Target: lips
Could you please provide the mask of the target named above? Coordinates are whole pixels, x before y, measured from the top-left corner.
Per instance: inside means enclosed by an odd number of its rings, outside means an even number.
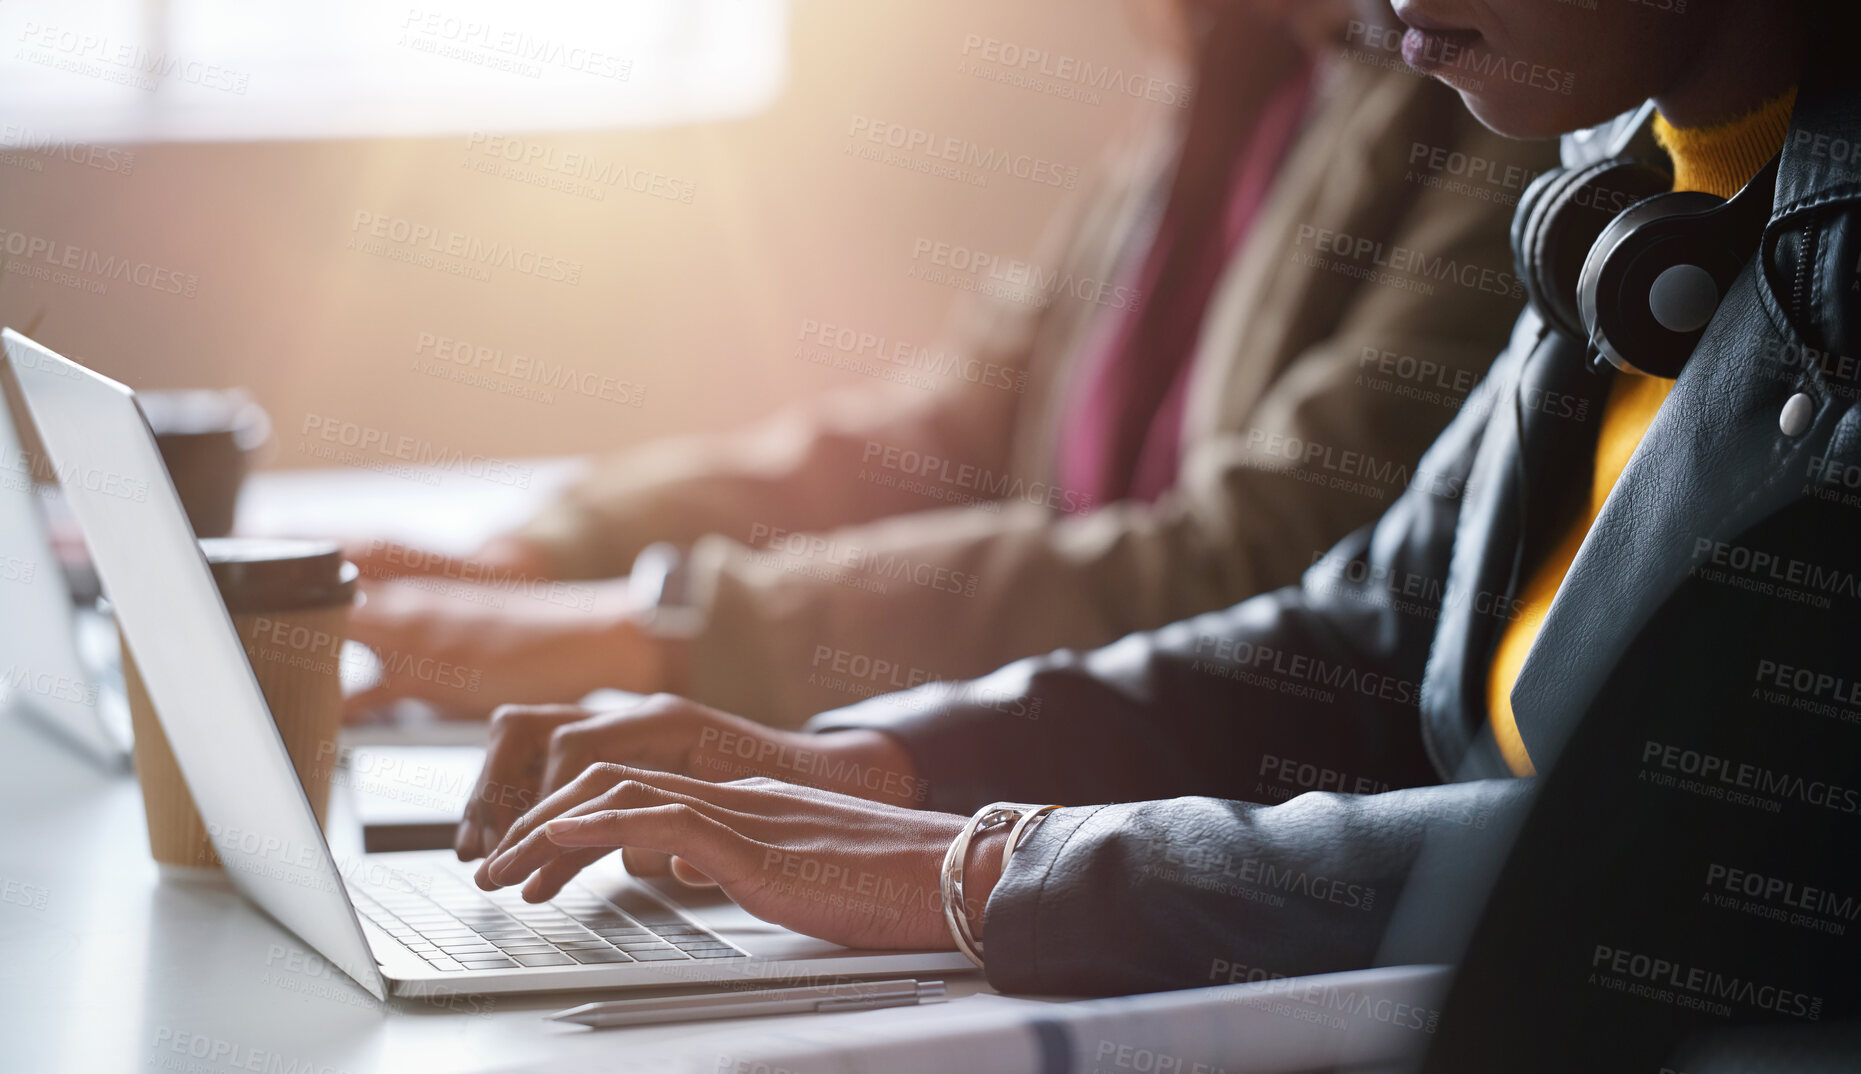
[[[1403,35],[1401,52],[1405,63],[1419,70],[1432,71],[1450,65],[1482,37],[1479,31],[1457,26],[1419,11],[1411,4],[1403,3],[1396,6],[1396,15],[1408,28]]]

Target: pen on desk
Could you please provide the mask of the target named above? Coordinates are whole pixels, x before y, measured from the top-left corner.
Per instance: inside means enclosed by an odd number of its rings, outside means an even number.
[[[808,986],[688,996],[627,999],[586,1004],[555,1013],[548,1019],[596,1028],[784,1014],[858,1011],[944,1002],[944,982],[902,979],[827,986]]]

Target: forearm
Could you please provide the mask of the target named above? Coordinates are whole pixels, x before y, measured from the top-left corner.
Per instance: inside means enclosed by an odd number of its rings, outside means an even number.
[[[821,715],[808,726],[814,729],[861,728],[886,732],[903,746],[935,807],[964,813],[994,798],[1078,804],[1201,795],[1267,801],[1306,789],[1285,773],[1302,767],[1325,774],[1326,786],[1363,790],[1408,786],[1436,778],[1421,746],[1416,683],[1400,675],[1353,674],[1350,696],[1310,686],[1321,667],[1345,667],[1334,653],[1327,664],[1319,620],[1294,590],[1286,590],[1086,653],[1060,652],[1019,662],[981,679],[961,684],[935,684]],[[1277,654],[1261,665],[1254,652]]]
[[[542,555],[559,577],[605,577],[625,574],[641,548],[659,539],[685,546],[712,532],[754,544],[779,531],[805,531],[836,527],[923,507],[908,492],[858,478],[867,454],[889,448],[988,463],[1003,446],[1010,402],[1005,392],[958,383],[933,395],[878,390],[848,391],[827,397],[812,406],[778,414],[741,433],[669,439],[595,461],[587,474],[554,498],[512,536]]]
[[[1381,502],[1232,458],[1158,503],[1118,503],[1082,516],[1057,516],[1043,506],[1013,500],[920,513],[759,550],[714,538],[701,543],[688,560],[693,593],[699,595],[702,626],[694,639],[693,692],[706,703],[785,726],[859,696],[928,680],[960,680],[982,675],[1016,659],[1064,648],[1088,648],[1228,605],[1259,592],[1294,583],[1317,554],[1381,511]]]
[[[1458,501],[1416,486],[1373,531],[1360,532],[1341,544],[1301,588],[1284,589],[1084,653],[1061,651],[1017,662],[975,681],[929,685],[822,714],[808,724],[816,730],[858,726],[888,732],[903,742],[936,807],[964,812],[995,798],[1078,804],[1201,795],[1244,800],[1270,800],[1307,788],[1272,777],[1289,765],[1326,773],[1326,789],[1379,790],[1411,786],[1438,778],[1423,749],[1419,700],[1434,619],[1388,600],[1385,578],[1442,577],[1447,548],[1441,543],[1404,541],[1399,534],[1418,524],[1450,534]],[[1363,568],[1339,572],[1340,562]]]
[[[1273,807],[1200,798],[1064,809],[1052,815],[1018,848],[988,901],[984,937],[989,981],[1004,992],[1108,994],[1190,987],[1361,968],[1377,963],[1404,891],[1416,886],[1437,893],[1446,885],[1483,889],[1533,791],[1530,781],[1491,781],[1414,789],[1369,796],[1310,794]],[[1459,953],[1459,931],[1448,929],[1397,946],[1404,961],[1453,961]]]

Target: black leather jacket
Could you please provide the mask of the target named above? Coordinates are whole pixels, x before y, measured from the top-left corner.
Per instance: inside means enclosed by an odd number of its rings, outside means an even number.
[[[1856,257],[1861,256],[1861,94],[1805,92],[1798,102],[1763,248],[1735,284],[1599,517],[1549,613],[1512,696],[1522,735],[1543,777],[1510,779],[1486,725],[1485,682],[1493,648],[1522,586],[1586,493],[1607,379],[1528,310],[1505,352],[1381,519],[1319,558],[1302,584],[1089,652],[1029,658],[958,689],[933,685],[818,716],[813,728],[879,727],[903,739],[940,808],[966,812],[992,800],[1065,803],[1017,854],[989,903],[985,938],[991,982],[1004,990],[1073,994],[1154,990],[1458,956],[1513,831],[1528,825],[1497,890],[1533,896],[1531,913],[1490,911],[1480,929],[1496,973],[1537,965],[1586,1001],[1675,1009],[1588,983],[1597,947],[1658,955],[1702,938],[1750,934],[1711,968],[1831,998],[1824,957],[1854,941],[1711,902],[1729,891],[1717,866],[1861,899],[1861,762],[1861,420]],[[1786,436],[1779,415],[1799,393],[1812,409],[1806,431]],[[1807,953],[1765,963],[1782,947]],[[1820,851],[1839,837],[1842,861]]]

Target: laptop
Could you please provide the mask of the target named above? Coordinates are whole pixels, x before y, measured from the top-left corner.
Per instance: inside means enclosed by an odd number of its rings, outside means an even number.
[[[377,997],[615,987],[663,987],[967,972],[971,965],[957,952],[854,951],[760,921],[715,894],[629,877],[614,853],[586,871],[552,902],[528,905],[512,890],[485,894],[449,850],[365,855],[339,863],[320,829],[131,390],[8,330],[0,334],[35,423],[58,472],[177,761],[232,883],[254,903]]]
[[[107,652],[116,645],[115,634],[100,615],[80,611],[53,546],[42,499],[9,406],[0,396],[0,606],[6,613],[0,616],[0,711],[29,721],[112,768],[127,770],[131,744],[130,718],[119,674]]]

